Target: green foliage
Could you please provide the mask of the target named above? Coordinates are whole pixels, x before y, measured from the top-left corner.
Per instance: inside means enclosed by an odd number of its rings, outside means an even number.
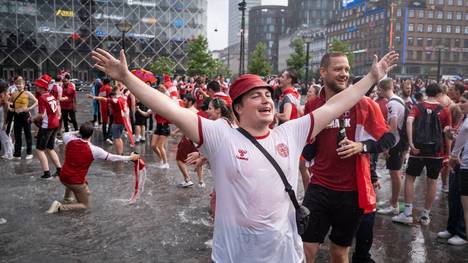
[[[187,73],[189,76],[200,75],[205,75],[210,76],[215,70],[215,62],[210,53],[208,49],[208,41],[204,36],[200,35],[197,38],[189,42],[188,43],[187,51],[188,61],[188,68]]]
[[[256,74],[262,76],[266,76],[270,74],[271,72],[271,65],[269,60],[266,54],[266,46],[263,42],[258,42],[255,49],[250,55],[250,60],[248,68],[249,72],[249,73]]]
[[[287,65],[289,68],[293,68],[297,72],[298,78],[299,79],[303,79],[304,74],[305,70],[306,57],[306,53],[304,49],[304,42],[301,38],[297,38],[292,41],[294,47],[294,51],[287,60]]]
[[[214,64],[213,70],[210,74],[209,76],[211,77],[215,77],[216,76],[221,75],[225,77],[231,77],[231,73],[228,67],[229,66],[224,65],[221,60],[217,59],[214,59],[214,61],[213,66]]]
[[[337,52],[341,52],[347,55],[348,61],[351,68],[352,69],[354,65],[354,53],[351,52],[347,43],[340,40],[336,38],[334,38],[328,50],[329,53]]]
[[[176,66],[176,62],[170,58],[168,57],[163,56],[158,58],[150,65],[150,70],[157,75],[161,75],[165,74],[172,75],[174,74],[174,70]]]

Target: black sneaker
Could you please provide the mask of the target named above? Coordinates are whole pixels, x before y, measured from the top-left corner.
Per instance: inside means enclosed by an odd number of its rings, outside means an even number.
[[[42,179],[48,180],[54,178],[49,174],[45,174],[41,176],[41,180]]]
[[[60,172],[58,171],[57,171],[51,176],[55,177],[59,177],[60,176]]]

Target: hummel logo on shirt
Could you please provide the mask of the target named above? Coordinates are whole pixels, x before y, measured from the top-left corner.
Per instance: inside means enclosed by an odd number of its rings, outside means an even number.
[[[247,161],[249,160],[247,156],[246,158],[247,151],[245,150],[239,149],[238,151],[238,155],[236,155],[236,158],[240,160],[244,160]]]

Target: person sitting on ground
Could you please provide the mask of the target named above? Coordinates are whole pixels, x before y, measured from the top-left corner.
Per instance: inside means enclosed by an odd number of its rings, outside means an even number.
[[[55,200],[47,211],[50,214],[68,210],[86,209],[90,207],[89,200],[90,192],[88,188],[87,175],[90,166],[95,159],[111,161],[121,161],[138,160],[139,155],[133,153],[129,156],[124,156],[111,154],[99,147],[94,145],[90,142],[93,132],[93,125],[90,121],[81,125],[78,132],[71,132],[65,133],[63,137],[65,146],[65,157],[63,166],[60,173],[60,181],[65,187],[65,192],[63,204]],[[76,203],[71,203],[74,195],[76,199]]]

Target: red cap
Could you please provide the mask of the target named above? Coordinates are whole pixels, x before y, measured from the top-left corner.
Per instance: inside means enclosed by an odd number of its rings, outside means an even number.
[[[242,75],[233,82],[229,91],[229,94],[232,100],[233,101],[234,101],[239,97],[244,94],[253,89],[262,87],[267,88],[272,92],[274,92],[273,91],[272,87],[262,80],[258,75],[250,74],[246,74]]]
[[[35,80],[34,84],[38,87],[41,88],[48,90],[48,86],[52,80],[52,77],[47,74],[43,74],[39,79]]]

